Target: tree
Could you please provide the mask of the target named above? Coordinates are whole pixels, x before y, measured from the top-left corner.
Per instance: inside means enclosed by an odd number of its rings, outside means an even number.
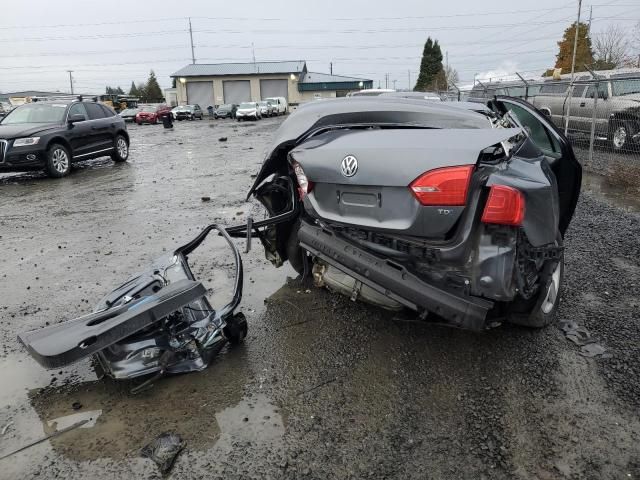
[[[425,91],[429,89],[434,89],[440,82],[440,88],[444,87],[446,83],[444,76],[442,61],[443,58],[441,50],[437,40],[433,41],[429,36],[423,50],[423,54],[420,67],[420,71],[417,82],[413,91]]]
[[[145,91],[145,95],[146,101],[161,101],[164,97],[153,70],[151,70],[146,86]]]
[[[138,97],[145,102],[147,98],[146,93],[146,84],[139,82],[136,87],[138,93]]]
[[[596,70],[604,70],[617,68],[623,65],[627,59],[629,48],[630,46],[623,29],[616,25],[609,25],[607,29],[596,36],[593,46],[596,60],[594,64]]]
[[[632,66],[640,67],[640,21],[638,21],[632,30],[631,37],[631,48],[632,58],[629,60]]]
[[[137,87],[134,82],[133,80],[131,83],[130,91],[129,89],[129,95],[133,96],[138,97],[140,94]]]
[[[445,76],[447,88],[448,89],[459,82],[459,77],[458,73],[454,68],[449,65],[447,65],[444,69]]]
[[[559,50],[556,59],[555,68],[562,68],[562,73],[570,72],[572,63],[575,33],[576,33],[576,21],[571,26],[566,29],[560,42],[558,42]],[[588,30],[588,25],[581,22],[578,26],[578,39],[576,51],[575,68],[575,72],[585,71],[585,65],[593,65],[593,55],[591,45],[591,40],[587,34]]]

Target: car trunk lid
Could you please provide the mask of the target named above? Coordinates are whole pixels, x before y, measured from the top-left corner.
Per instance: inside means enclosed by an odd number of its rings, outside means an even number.
[[[306,199],[306,205],[318,216],[331,222],[432,238],[443,238],[452,228],[464,210],[464,203],[423,206],[408,187],[417,177],[430,170],[470,165],[475,165],[482,150],[519,134],[521,129],[488,129],[391,129],[335,130],[313,137],[290,152],[292,159],[299,163],[313,187]]]

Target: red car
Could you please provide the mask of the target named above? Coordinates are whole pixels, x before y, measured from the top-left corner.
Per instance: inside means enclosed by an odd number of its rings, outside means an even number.
[[[159,120],[166,116],[171,114],[171,108],[164,104],[157,105],[146,105],[142,106],[140,111],[136,114],[135,118],[135,122],[139,125],[146,123],[153,124],[157,124]]]

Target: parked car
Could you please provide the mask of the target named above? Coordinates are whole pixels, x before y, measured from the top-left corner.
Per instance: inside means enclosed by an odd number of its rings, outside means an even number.
[[[368,96],[378,96],[384,93],[390,93],[396,91],[393,89],[375,89],[365,89],[357,91],[350,92],[346,95],[347,97]]]
[[[23,171],[44,169],[50,177],[63,177],[69,173],[73,162],[109,155],[116,162],[125,162],[129,157],[129,137],[124,120],[108,107],[99,103],[84,101],[47,101],[26,104],[16,108],[0,121],[0,171]]]
[[[145,105],[140,108],[139,112],[135,115],[135,123],[141,125],[145,123],[152,124],[157,124],[160,119],[159,110],[158,106],[154,105]]]
[[[380,94],[381,97],[387,97],[406,98],[424,100],[431,101],[440,102],[443,100],[438,93],[434,92],[426,92],[404,91],[396,91],[392,92],[385,92]]]
[[[131,109],[126,109],[120,112],[119,115],[125,122],[134,122],[137,114],[140,110],[139,108],[129,108]]]
[[[196,104],[191,105],[187,105],[179,106],[173,109],[172,113],[175,119],[179,121],[184,120],[193,120],[197,119],[202,120],[203,118],[203,112],[200,106]]]
[[[277,111],[277,115],[285,115],[288,111],[288,105],[287,100],[283,97],[271,97],[263,99],[270,103],[275,107]]]
[[[242,102],[236,111],[236,117],[238,121],[249,119],[257,120],[262,118],[260,108],[257,102]]]
[[[271,219],[253,224],[253,228],[265,228],[260,234],[268,257],[277,267],[288,261],[300,274],[311,273],[317,285],[387,308],[416,310],[422,319],[478,331],[507,321],[531,327],[544,327],[553,321],[563,284],[564,262],[563,238],[575,210],[581,183],[581,168],[567,139],[550,119],[519,98],[499,97],[484,106],[472,103],[461,104],[378,97],[369,97],[305,103],[280,126],[250,193],[265,205]]]
[[[260,101],[258,103],[260,110],[261,115],[264,117],[269,117],[278,115],[278,111],[276,107],[269,102],[267,101]]]
[[[640,146],[640,77],[638,73],[619,73],[619,71],[601,73],[602,80],[597,87],[592,83],[580,83],[591,79],[590,75],[578,75],[570,99],[569,96],[569,83],[567,79],[560,81],[549,80],[542,84],[538,94],[531,100],[535,106],[550,117],[558,127],[564,128],[565,116],[569,113],[569,129],[573,134],[590,135],[595,105],[595,138],[608,141],[612,149],[619,151]]]
[[[224,104],[217,107],[214,112],[214,119],[223,118],[236,118],[236,112],[238,108],[238,104]]]

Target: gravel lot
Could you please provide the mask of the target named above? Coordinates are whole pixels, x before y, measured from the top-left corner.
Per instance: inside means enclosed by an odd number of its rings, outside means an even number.
[[[505,326],[480,334],[403,321],[390,314],[323,291],[302,289],[288,266],[274,270],[258,247],[245,257],[245,294],[241,308],[249,320],[249,336],[242,346],[226,351],[204,372],[162,379],[149,391],[131,397],[128,384],[96,379],[89,360],[56,372],[42,370],[16,342],[16,333],[85,314],[98,299],[164,251],[184,243],[210,222],[234,223],[260,211],[243,199],[280,118],[251,123],[219,121],[178,122],[173,132],[158,126],[131,126],[131,159],[122,166],[103,158],[78,166],[70,177],[54,181],[37,174],[0,175],[0,242],[5,253],[0,276],[0,456],[86,417],[89,423],[0,461],[0,478],[161,478],[154,463],[139,456],[140,448],[163,431],[178,432],[188,443],[170,475],[174,478],[222,478],[557,479],[640,479],[640,220],[637,202],[595,177],[589,177],[566,241],[566,282],[559,317],[585,326],[606,350],[605,357],[585,358],[555,325],[540,332]],[[211,290],[213,299],[220,302],[230,290],[233,263],[221,241],[215,239],[193,258],[194,270]]]

